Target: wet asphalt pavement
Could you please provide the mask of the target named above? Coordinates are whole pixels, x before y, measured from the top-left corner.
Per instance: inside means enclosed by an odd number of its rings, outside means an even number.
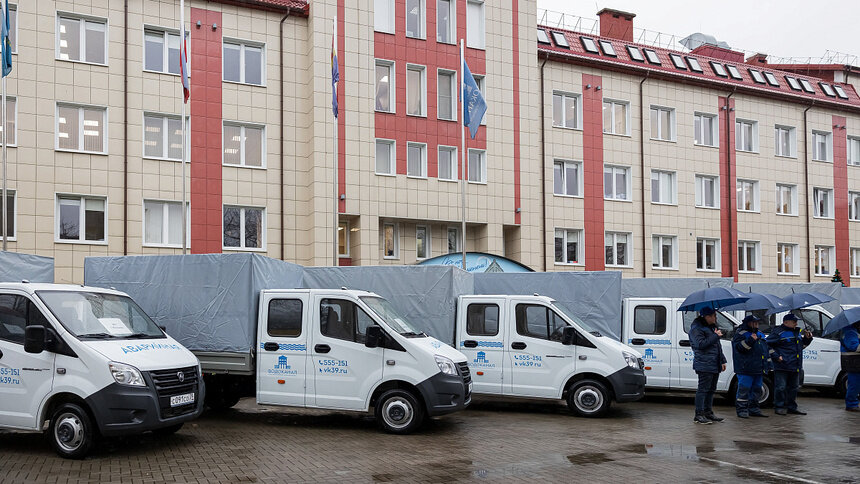
[[[0,432],[0,482],[323,482],[447,482],[465,480],[483,481],[616,482],[857,482],[860,478],[860,414],[845,413],[841,400],[812,392],[801,394],[800,403],[809,416],[776,416],[768,409],[769,419],[736,419],[733,408],[718,399],[717,414],[726,417],[726,422],[705,426],[692,424],[692,396],[652,395],[642,402],[613,406],[609,419],[573,418],[562,404],[483,401],[474,403],[468,411],[432,420],[420,433],[406,437],[383,434],[369,416],[257,406],[252,399],[243,400],[235,409],[219,413],[207,413],[172,437],[141,436],[103,441],[89,458],[80,462],[59,459],[40,435]]]

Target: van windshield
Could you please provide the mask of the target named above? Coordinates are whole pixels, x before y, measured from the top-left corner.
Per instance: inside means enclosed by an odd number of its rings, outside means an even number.
[[[574,322],[583,330],[592,334],[596,336],[602,336],[598,330],[581,319],[577,316],[568,308],[563,304],[558,301],[552,301],[553,306],[562,312],[566,316]]]
[[[373,311],[393,330],[404,336],[411,337],[426,337],[426,334],[415,329],[394,307],[389,301],[383,298],[374,296],[360,296],[360,299]]]
[[[133,300],[126,296],[92,292],[52,291],[37,291],[37,294],[63,326],[75,336],[81,339],[134,339],[165,338],[164,334],[160,329],[140,308]]]

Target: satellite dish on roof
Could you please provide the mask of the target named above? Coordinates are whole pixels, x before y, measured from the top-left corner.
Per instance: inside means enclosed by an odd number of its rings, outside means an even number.
[[[711,45],[727,49],[731,48],[726,42],[717,40],[714,36],[707,34],[696,32],[684,38],[679,41],[683,46],[691,50],[693,50],[704,45]]]

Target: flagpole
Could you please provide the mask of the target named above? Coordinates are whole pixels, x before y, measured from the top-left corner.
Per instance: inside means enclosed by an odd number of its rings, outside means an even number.
[[[6,95],[6,76],[3,72],[2,83],[2,102],[0,102],[2,113],[2,174],[3,178],[2,183],[2,204],[0,204],[0,208],[2,208],[2,251],[7,251],[8,208],[7,207],[8,200],[7,181],[7,142]],[[6,38],[2,38],[2,51],[3,63],[5,64],[7,44]],[[4,28],[7,21],[5,17],[7,11],[4,7],[1,17],[3,21]],[[6,0],[6,6],[8,9],[8,0]]]
[[[186,119],[186,105],[183,88],[181,111],[181,125],[182,147],[181,154],[182,176],[182,210],[182,254],[187,255],[187,241],[188,237],[187,230],[187,220],[188,212],[186,188],[186,158],[187,154]],[[187,50],[185,50],[185,41],[184,4],[184,0],[180,0],[180,58],[181,70],[180,75],[187,71]]]
[[[460,62],[459,66],[460,76],[460,86],[459,90],[460,106],[460,115],[463,119],[460,127],[461,131],[461,151],[462,169],[461,181],[462,219],[461,223],[462,243],[462,266],[463,270],[467,270],[466,261],[466,193],[467,157],[465,139],[465,127],[464,90],[465,86],[464,77],[464,41],[460,38]]]
[[[339,112],[334,116],[333,159],[333,192],[334,196],[333,203],[333,266],[338,266],[338,206],[339,202],[338,183],[338,120]],[[334,50],[338,40],[337,23],[337,16],[335,14],[333,24],[333,36]],[[337,96],[336,87],[337,83],[333,82],[332,85],[333,96]],[[339,54],[337,60],[339,64]]]

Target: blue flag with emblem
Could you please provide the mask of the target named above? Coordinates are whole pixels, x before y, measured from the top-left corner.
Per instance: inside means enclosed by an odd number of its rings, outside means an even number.
[[[339,79],[338,52],[337,54],[336,35],[337,37],[336,29],[337,27],[335,18],[334,34],[332,38],[331,59],[331,72],[332,94],[332,111],[336,119],[338,116],[338,110],[337,91]]]
[[[9,8],[8,0],[6,0],[3,10],[2,17],[2,77],[5,77],[11,73],[12,69],[12,51],[10,37],[9,39],[10,31]]]
[[[463,62],[463,121],[465,126],[468,126],[470,132],[471,138],[475,139],[479,127],[487,110],[487,105],[481,92],[464,59]]]

